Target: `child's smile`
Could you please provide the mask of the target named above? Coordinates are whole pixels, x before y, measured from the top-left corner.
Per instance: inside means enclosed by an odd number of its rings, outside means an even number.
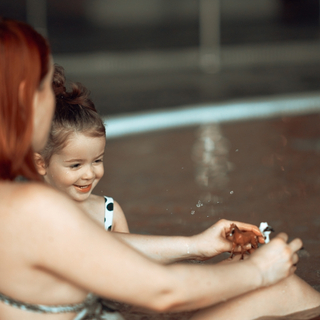
[[[90,184],[86,186],[79,186],[75,185],[75,187],[79,192],[86,193],[90,191],[92,187],[92,184]]]
[[[104,174],[103,162],[103,158],[106,140],[104,136],[100,137],[91,137],[82,133],[72,133],[68,139],[65,147],[58,153],[52,155],[50,162],[46,169],[46,174],[44,177],[46,181],[61,191],[66,193],[73,199],[77,201],[83,201],[89,198],[92,191]]]

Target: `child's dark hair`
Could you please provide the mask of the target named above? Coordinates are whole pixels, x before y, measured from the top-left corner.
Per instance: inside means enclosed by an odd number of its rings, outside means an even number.
[[[61,66],[55,65],[53,80],[53,88],[56,98],[56,107],[48,140],[46,147],[42,150],[41,154],[46,164],[48,165],[53,154],[57,153],[65,147],[68,138],[73,132],[83,133],[91,137],[100,137],[105,136],[105,127],[93,103],[89,97],[90,93],[84,86],[79,83],[70,83],[71,87],[71,91],[67,91],[64,70]]]

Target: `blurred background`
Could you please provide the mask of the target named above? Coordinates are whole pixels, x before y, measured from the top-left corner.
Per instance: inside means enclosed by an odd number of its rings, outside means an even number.
[[[2,16],[23,20],[28,22],[49,38],[55,61],[65,68],[68,79],[84,83],[91,90],[93,99],[100,112],[106,116],[184,106],[194,106],[238,99],[297,93],[315,92],[319,90],[320,79],[319,0],[133,0],[0,0],[0,12]]]

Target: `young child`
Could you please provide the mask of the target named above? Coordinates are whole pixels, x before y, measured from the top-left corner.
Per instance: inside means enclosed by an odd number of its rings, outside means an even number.
[[[95,220],[102,224],[106,230],[128,233],[129,229],[125,216],[119,204],[110,197],[100,197],[91,193],[103,176],[104,172],[103,161],[106,141],[104,124],[97,112],[93,103],[89,97],[89,91],[79,83],[72,83],[71,90],[66,91],[66,81],[63,67],[55,66],[53,81],[53,87],[56,98],[56,108],[48,141],[41,153],[35,153],[35,160],[38,171],[45,181],[59,190],[67,194],[75,201]]]

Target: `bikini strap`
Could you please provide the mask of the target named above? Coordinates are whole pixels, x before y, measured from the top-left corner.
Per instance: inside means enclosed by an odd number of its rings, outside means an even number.
[[[105,229],[111,231],[113,222],[113,218],[114,202],[113,198],[105,196],[104,195],[105,205],[105,210],[104,221],[104,225]]]
[[[53,306],[48,305],[32,304],[23,302],[12,298],[0,293],[0,301],[1,301],[8,305],[18,308],[22,310],[35,312],[42,313],[61,313],[74,312],[78,312],[85,308],[88,304],[88,300],[92,300],[94,298],[90,295],[88,295],[85,301],[81,303],[61,305],[51,305]]]

